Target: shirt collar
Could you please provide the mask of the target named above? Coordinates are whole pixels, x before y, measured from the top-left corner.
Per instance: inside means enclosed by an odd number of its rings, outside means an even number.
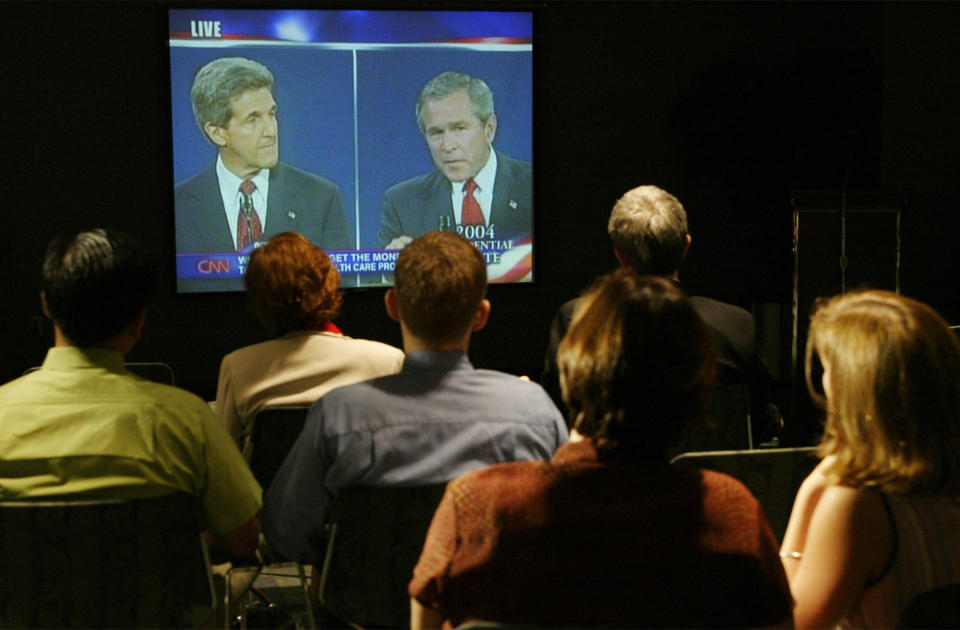
[[[493,190],[497,167],[497,159],[495,151],[491,145],[488,159],[484,165],[477,174],[473,178],[477,185],[480,191],[488,193]],[[463,183],[459,187],[462,191]]]
[[[237,196],[240,186],[245,179],[251,179],[254,183],[259,191],[267,191],[269,184],[269,169],[260,169],[254,176],[247,178],[241,178],[236,175],[225,166],[219,153],[218,154],[216,164],[216,169],[221,189],[226,195]]]
[[[402,370],[437,371],[444,371],[464,369],[474,369],[465,352],[457,350],[451,351],[442,351],[424,350],[407,354],[404,359]]]
[[[71,346],[50,347],[41,369],[103,368],[110,371],[122,373],[126,372],[123,356],[114,351],[103,348],[83,348]]]

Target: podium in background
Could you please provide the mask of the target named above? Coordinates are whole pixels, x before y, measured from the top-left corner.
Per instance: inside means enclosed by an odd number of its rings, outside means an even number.
[[[792,331],[790,352],[793,396],[792,413],[785,428],[785,441],[791,445],[813,444],[819,439],[822,412],[814,406],[807,392],[804,377],[804,359],[810,315],[817,299],[863,288],[883,289],[900,292],[901,219],[908,202],[907,196],[860,191],[820,190],[816,191],[796,191],[790,196],[793,215],[793,257]]]

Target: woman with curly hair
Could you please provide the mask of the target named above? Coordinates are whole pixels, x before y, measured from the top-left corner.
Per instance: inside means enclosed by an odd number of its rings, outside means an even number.
[[[915,300],[885,291],[865,291],[835,297],[822,304],[812,317],[806,353],[806,379],[812,396],[827,409],[826,427],[819,449],[823,460],[800,487],[783,541],[781,555],[795,601],[796,628],[854,627],[896,628],[902,611],[917,594],[960,580],[960,341],[932,308]]]
[[[216,413],[241,448],[245,450],[253,416],[264,407],[313,403],[331,389],[399,371],[404,356],[401,350],[379,342],[349,338],[332,323],[342,303],[342,295],[338,290],[340,275],[326,254],[300,234],[285,232],[272,237],[268,243],[253,251],[244,280],[247,292],[249,308],[275,338],[239,349],[225,356],[221,364],[216,401]]]

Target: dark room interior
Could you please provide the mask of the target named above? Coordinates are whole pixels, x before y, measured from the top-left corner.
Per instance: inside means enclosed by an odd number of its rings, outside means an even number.
[[[780,383],[780,409],[790,409],[792,303],[794,282],[793,209],[837,212],[844,196],[848,205],[902,209],[900,243],[884,227],[849,233],[849,255],[899,263],[901,292],[931,304],[952,324],[960,323],[960,295],[949,280],[960,274],[957,164],[960,156],[960,6],[950,3],[545,2],[431,3],[429,8],[515,8],[534,11],[536,259],[534,285],[491,286],[492,313],[488,327],[473,338],[470,355],[475,365],[539,378],[552,314],[596,277],[617,265],[605,229],[610,207],[624,191],[641,184],[655,184],[677,195],[688,211],[693,245],[680,271],[684,290],[741,305],[757,315],[768,360]],[[214,397],[219,362],[228,351],[266,338],[240,294],[177,294],[172,259],[174,240],[166,2],[13,2],[0,5],[7,43],[3,105],[6,167],[0,254],[0,381],[6,382],[42,361],[53,331],[42,315],[38,294],[42,249],[53,234],[68,227],[109,226],[139,236],[162,263],[159,293],[149,309],[146,334],[127,360],[165,362],[175,370],[177,384],[209,400]],[[400,344],[400,331],[383,310],[383,289],[349,289],[337,324],[348,335]],[[800,268],[803,305],[840,287],[839,268],[829,260],[819,267]],[[840,240],[829,222],[806,238]],[[849,278],[848,288],[870,280],[868,276]]]

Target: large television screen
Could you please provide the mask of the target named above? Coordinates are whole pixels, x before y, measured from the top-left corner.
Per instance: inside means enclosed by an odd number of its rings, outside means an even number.
[[[179,292],[242,291],[242,279],[251,251],[277,233],[295,230],[326,251],[341,272],[343,287],[391,285],[393,265],[403,245],[422,233],[439,229],[459,232],[474,243],[486,258],[490,282],[529,282],[533,281],[532,132],[532,13],[505,11],[261,10],[170,9],[169,36],[177,284]]]

